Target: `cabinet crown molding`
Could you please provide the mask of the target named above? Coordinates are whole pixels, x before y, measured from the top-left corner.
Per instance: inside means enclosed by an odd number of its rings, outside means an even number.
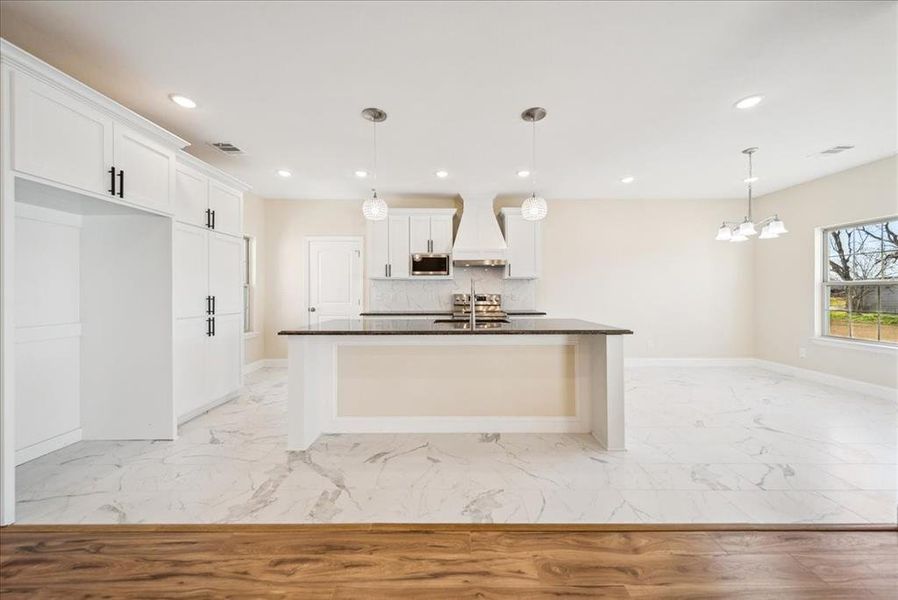
[[[178,150],[176,157],[176,163],[190,168],[204,175],[234,188],[242,192],[246,192],[252,189],[250,185],[220,169],[209,164],[183,150]]]
[[[163,128],[146,118],[91,88],[80,81],[43,61],[5,39],[0,37],[0,63],[18,71],[23,72],[65,93],[76,96],[89,103],[98,110],[152,137],[161,143],[174,148],[183,148],[189,146],[189,142]]]

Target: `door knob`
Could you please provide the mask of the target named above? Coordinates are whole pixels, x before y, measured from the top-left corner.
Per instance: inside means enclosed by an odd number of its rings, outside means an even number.
[[[310,307],[309,310],[309,312],[316,312],[316,308],[314,307]]]

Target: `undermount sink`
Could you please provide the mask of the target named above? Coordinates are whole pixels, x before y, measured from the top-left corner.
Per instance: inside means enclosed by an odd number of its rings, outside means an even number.
[[[493,319],[489,320],[476,321],[473,329],[484,329],[499,328],[504,324],[511,322],[507,319]],[[451,325],[457,329],[471,329],[471,324],[469,320],[455,319],[438,319],[433,322],[436,324],[444,324]]]

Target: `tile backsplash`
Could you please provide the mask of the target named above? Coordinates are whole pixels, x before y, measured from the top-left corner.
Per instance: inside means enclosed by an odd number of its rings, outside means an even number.
[[[452,294],[469,292],[471,279],[475,280],[476,292],[481,293],[502,293],[503,307],[507,309],[536,309],[536,280],[511,280],[503,279],[503,270],[499,268],[479,267],[456,267],[454,271],[454,280],[428,280],[424,278],[412,280],[369,280],[368,310],[373,311],[398,310],[428,310],[433,309],[452,310]]]

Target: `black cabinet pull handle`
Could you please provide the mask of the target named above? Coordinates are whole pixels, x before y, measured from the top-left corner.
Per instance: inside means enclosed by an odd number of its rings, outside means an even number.
[[[215,316],[216,310],[216,298],[213,294],[213,296],[211,296],[211,314]]]
[[[110,189],[108,190],[111,195],[115,196],[116,194],[115,185],[116,169],[114,166],[109,169],[108,173],[110,174]]]
[[[216,212],[215,210],[211,210],[211,228],[214,229],[215,229],[215,216]]]
[[[215,318],[213,317],[209,320],[211,320],[211,335],[214,336],[216,335],[215,328]]]
[[[118,177],[119,175],[119,183],[118,196],[123,199],[124,195],[124,170],[119,170]]]
[[[206,335],[211,337],[212,333],[212,318],[207,318],[206,323],[207,321],[207,328]]]
[[[206,299],[206,313],[207,315],[212,314],[211,296],[207,296]]]

